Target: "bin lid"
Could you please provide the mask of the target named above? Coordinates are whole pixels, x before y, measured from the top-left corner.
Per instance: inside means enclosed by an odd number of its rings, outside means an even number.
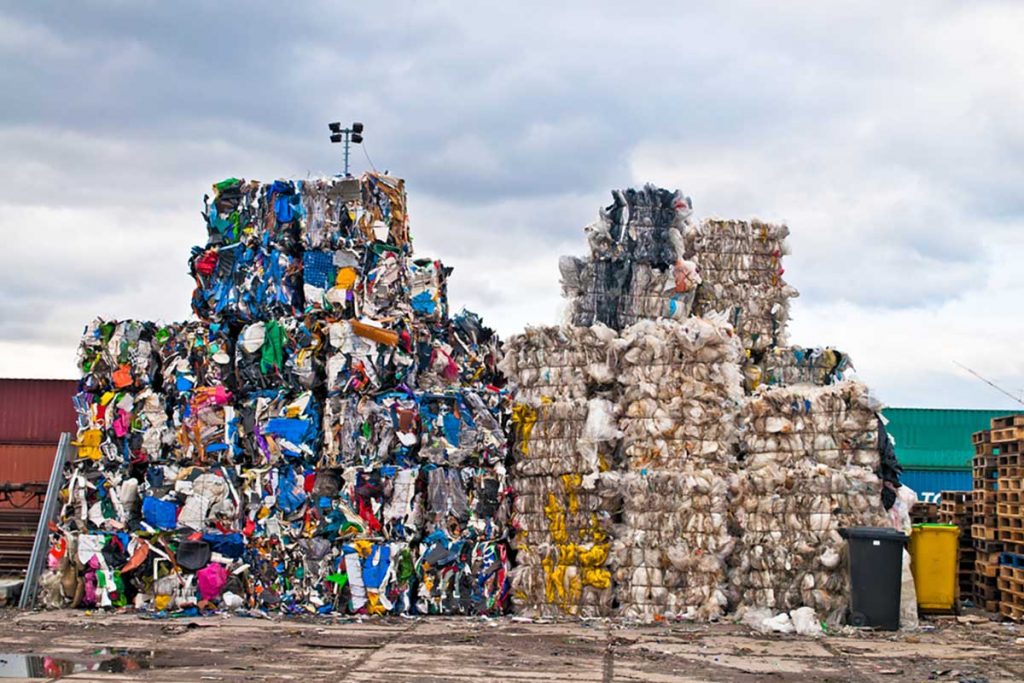
[[[912,528],[922,528],[937,529],[941,530],[950,529],[950,530],[954,529],[959,531],[960,527],[954,524],[926,523],[920,523],[912,525]]]
[[[909,540],[908,536],[895,529],[888,527],[851,527],[839,529],[839,533],[843,538],[852,539],[859,539],[882,540],[900,542],[905,542]]]

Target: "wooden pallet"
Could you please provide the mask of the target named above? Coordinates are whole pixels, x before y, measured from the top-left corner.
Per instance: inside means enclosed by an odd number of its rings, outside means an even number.
[[[911,507],[910,514],[912,524],[933,523],[938,523],[938,504],[932,503],[917,502]]]
[[[1015,552],[1008,547],[1010,546],[1024,546],[1024,530],[1005,528],[1000,526],[998,533],[999,540],[1006,546],[1008,552]]]
[[[946,509],[950,510],[961,509],[973,502],[973,491],[942,491],[940,495],[940,509]]]
[[[997,585],[1000,592],[1000,612],[1003,616],[1016,621],[1024,620],[1024,556],[1020,556],[1020,566],[1005,564],[1001,565]]]
[[[988,441],[989,442],[977,443],[974,444],[975,457],[990,457],[997,453],[999,449],[996,445]]]
[[[1004,443],[999,443],[995,444],[995,457],[1000,458],[1006,456],[1018,456],[1024,449],[1024,441],[1018,440],[1016,441],[1007,441]]]
[[[994,561],[998,562],[998,554],[1002,553],[1005,549],[1001,541],[995,540],[989,540],[981,538],[972,538],[972,545],[977,553],[981,554],[982,556],[994,554],[997,556]]]
[[[997,583],[999,577],[992,577],[991,584],[975,582],[972,593],[973,600],[976,604],[980,604],[994,602],[998,604],[1000,600],[1000,592]],[[990,611],[998,611],[998,609]]]
[[[997,498],[997,503],[1017,503],[1021,502],[1023,492],[1021,489],[1022,480],[1009,478],[1001,478],[998,483]]]
[[[991,425],[992,430],[1009,428],[1014,427],[1024,427],[1024,415],[1018,414],[1011,415],[1002,417],[992,418]],[[978,431],[975,435],[983,433]]]
[[[975,578],[981,576],[989,578],[994,578],[998,575],[1000,565],[996,562],[987,562],[979,560],[975,560]]]
[[[1000,526],[1002,526],[1004,517],[1008,521],[1007,525],[1011,527],[1018,526],[1024,526],[1024,503],[1018,502],[997,503],[997,516]]]
[[[1014,441],[1024,440],[1024,427],[1016,426],[991,430],[991,439],[992,443],[998,445]]]

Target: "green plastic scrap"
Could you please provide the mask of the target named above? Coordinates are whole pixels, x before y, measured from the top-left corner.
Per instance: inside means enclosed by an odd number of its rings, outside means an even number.
[[[213,186],[219,193],[234,186],[242,182],[237,178],[231,177],[214,184]]]
[[[261,357],[260,366],[262,374],[266,374],[270,368],[280,370],[283,365],[283,348],[286,338],[285,331],[278,321],[272,320],[265,324],[265,336],[263,345],[261,348]]]
[[[339,589],[343,588],[347,585],[348,581],[347,573],[333,573],[324,578],[325,580],[335,584]]]

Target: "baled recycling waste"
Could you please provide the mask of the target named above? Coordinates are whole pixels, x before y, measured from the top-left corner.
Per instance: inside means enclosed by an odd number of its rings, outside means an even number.
[[[759,616],[768,610],[840,620],[848,600],[841,526],[883,524],[899,472],[867,388],[851,379],[849,357],[834,349],[788,345],[788,301],[797,294],[782,278],[787,227],[755,221],[695,220],[689,197],[653,187],[613,192],[613,201],[586,230],[589,255],[559,260],[568,319],[564,325],[528,328],[503,344],[475,313],[450,313],[446,286],[453,269],[413,255],[403,180],[368,172],[364,176],[264,183],[231,178],[216,184],[205,202],[206,244],[191,251],[194,321],[169,324],[98,320],[86,327],[80,347],[79,431],[42,585],[44,604],[176,611],[213,609],[366,614],[486,614],[712,620],[736,611]]]
[[[508,340],[502,366],[516,390],[513,412],[513,486],[523,492],[516,506],[524,531],[513,539],[518,552],[513,584],[515,605],[527,613],[609,615],[648,620],[668,618],[713,619],[731,611],[799,611],[806,607],[835,622],[842,619],[847,599],[844,548],[837,531],[841,526],[884,524],[883,481],[898,487],[898,466],[887,458],[875,411],[879,408],[862,385],[848,379],[850,359],[834,349],[790,347],[787,339],[788,301],[797,294],[782,278],[788,228],[756,221],[694,220],[688,197],[650,187],[613,193],[613,202],[586,231],[591,253],[585,258],[564,257],[559,261],[568,325],[530,329]]]
[[[83,391],[75,398],[80,424],[42,590],[45,604],[170,610],[227,608],[329,613],[498,614],[508,609],[512,497],[506,479],[506,395],[496,369],[501,343],[474,313],[449,314],[445,281],[452,271],[437,260],[412,258],[403,180],[368,173],[362,177],[263,184],[233,179],[216,184],[206,207],[207,245],[193,249],[194,311],[200,320],[171,324],[97,320],[85,329],[79,352]]]

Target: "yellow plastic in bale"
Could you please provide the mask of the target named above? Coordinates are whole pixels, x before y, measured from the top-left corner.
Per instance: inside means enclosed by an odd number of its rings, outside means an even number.
[[[335,282],[335,286],[344,290],[353,290],[357,277],[357,273],[355,269],[351,267],[340,268],[337,274]]]
[[[102,441],[102,431],[97,429],[89,429],[82,433],[80,439],[72,444],[78,448],[78,453],[80,458],[86,458],[95,461],[102,459],[102,453],[99,446]]]
[[[523,455],[529,455],[529,441],[533,428],[536,423],[538,418],[537,411],[528,405],[524,404],[516,404],[513,409],[512,414],[512,423],[517,434],[517,440],[519,444],[519,449]]]
[[[379,595],[377,592],[367,591],[368,609],[369,614],[379,616],[387,614],[386,608],[380,603]]]
[[[564,474],[561,478],[567,495],[568,511],[572,514],[577,514],[579,511],[579,500],[577,492],[582,485],[582,475],[578,474]]]
[[[547,502],[544,507],[544,512],[549,521],[551,537],[556,543],[563,544],[567,543],[569,539],[568,536],[565,513],[563,508],[553,493],[549,492]]]

